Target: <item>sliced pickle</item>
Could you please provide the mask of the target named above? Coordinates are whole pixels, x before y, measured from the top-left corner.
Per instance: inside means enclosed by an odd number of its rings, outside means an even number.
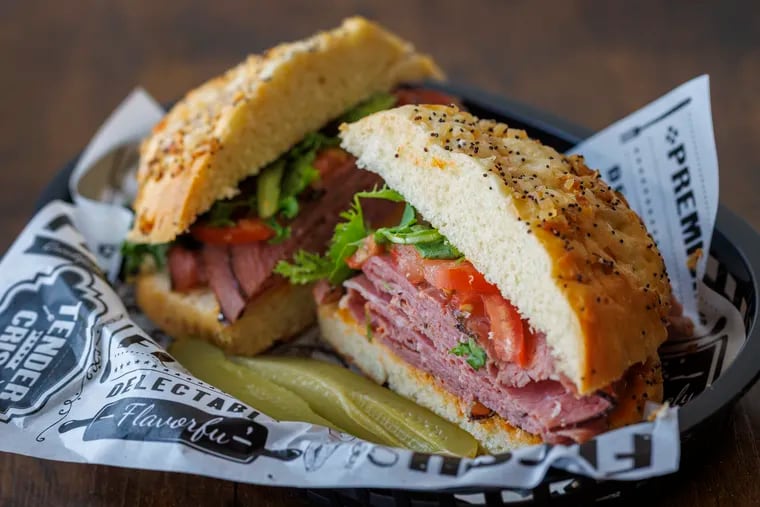
[[[386,445],[409,448],[416,451],[442,453],[460,456],[475,456],[478,450],[478,443],[470,434],[426,409],[359,375],[339,366],[315,360],[289,357],[259,357],[250,359],[235,358],[236,362],[246,365],[270,381],[292,391],[302,397],[316,413],[359,437]]]
[[[263,219],[271,217],[277,210],[281,187],[281,182],[285,166],[284,160],[280,160],[265,168],[257,178],[257,203],[259,216]]]
[[[323,375],[317,372],[304,371],[278,365],[279,358],[275,358],[275,363],[269,363],[268,359],[260,358],[253,359],[241,358],[235,358],[236,362],[252,370],[276,384],[292,391],[304,399],[317,414],[333,422],[348,432],[365,440],[391,446],[397,446],[401,444],[387,434],[380,425],[367,418],[365,414],[359,414],[355,417],[346,406],[350,406],[350,402],[342,391],[335,389],[333,383]],[[314,360],[302,360],[312,364],[321,364],[321,362]],[[281,358],[292,360],[296,358]]]
[[[287,389],[270,381],[256,372],[227,360],[221,350],[208,343],[198,340],[180,340],[173,343],[170,349],[172,356],[197,378],[222,390],[265,414],[278,420],[301,421],[333,428],[340,431],[344,430],[314,412],[305,400]]]

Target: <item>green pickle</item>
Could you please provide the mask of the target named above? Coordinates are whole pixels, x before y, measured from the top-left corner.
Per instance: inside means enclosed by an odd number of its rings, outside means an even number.
[[[257,178],[257,203],[259,216],[263,219],[269,218],[276,213],[278,206],[281,188],[281,182],[285,166],[284,160],[280,160],[265,168]]]
[[[344,430],[314,412],[304,400],[296,394],[270,381],[256,372],[227,360],[221,350],[205,342],[198,340],[178,340],[171,345],[170,352],[186,369],[199,379],[220,389],[269,416],[278,420],[301,421],[333,428],[344,432]]]
[[[370,380],[342,367],[311,359],[287,357],[259,357],[250,359],[235,359],[238,363],[246,365],[268,380],[301,396],[316,413],[343,428],[348,432],[367,440],[386,445],[411,449],[417,451],[473,457],[478,453],[478,443],[470,434],[426,409],[378,385]]]
[[[410,401],[343,367],[311,359],[288,357],[227,358],[221,350],[205,342],[197,340],[176,340],[170,349],[171,354],[196,377],[219,388],[267,415],[279,420],[309,422],[352,434],[368,441],[390,446],[407,448],[416,451],[473,457],[478,453],[478,443],[473,437],[455,425]]]

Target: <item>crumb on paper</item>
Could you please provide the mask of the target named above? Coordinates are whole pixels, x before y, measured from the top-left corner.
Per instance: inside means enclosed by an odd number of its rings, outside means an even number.
[[[648,402],[645,407],[645,418],[647,422],[653,422],[657,419],[664,416],[667,412],[670,407],[669,402],[666,401],[661,404],[659,404],[652,402]]]
[[[696,271],[699,261],[703,255],[703,248],[697,248],[687,257],[686,264],[688,269],[692,271]]]

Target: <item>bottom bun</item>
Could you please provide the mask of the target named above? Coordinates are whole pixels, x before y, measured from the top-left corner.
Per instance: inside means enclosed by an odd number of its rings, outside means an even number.
[[[187,292],[172,292],[168,275],[162,272],[139,275],[135,283],[137,304],[146,315],[165,332],[175,338],[201,338],[215,344],[231,354],[251,356],[262,352],[278,341],[292,337],[312,324],[315,318],[315,308],[311,286],[294,286],[286,283],[278,284],[262,293],[249,303],[240,319],[231,325],[219,320],[220,309],[215,296],[210,289],[198,289]]]
[[[416,368],[400,359],[387,347],[375,340],[369,340],[364,329],[344,310],[339,309],[336,303],[318,306],[318,318],[322,336],[340,355],[360,369],[369,377],[379,384],[388,386],[391,390],[411,400],[459,426],[478,440],[482,449],[491,454],[506,452],[519,447],[541,443],[540,437],[515,427],[501,417],[495,415],[482,419],[473,419],[470,415],[470,408],[464,401],[442,388],[433,376]]]

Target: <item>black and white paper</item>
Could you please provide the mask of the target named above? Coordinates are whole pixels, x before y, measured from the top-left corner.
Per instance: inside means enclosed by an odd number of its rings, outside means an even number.
[[[589,166],[600,170],[603,178],[614,188],[624,194],[632,208],[641,216],[663,254],[676,297],[684,306],[685,313],[694,319],[698,317],[697,284],[704,274],[718,206],[718,164],[712,124],[708,76],[704,75],[686,83],[645,107],[576,146],[571,152],[584,155]]]
[[[673,472],[679,465],[678,407],[706,388],[730,365],[746,335],[740,311],[719,291],[698,281],[709,264],[703,255],[692,272],[686,262],[697,244],[683,235],[671,241],[676,224],[683,224],[685,211],[697,213],[700,247],[707,253],[717,205],[717,169],[706,76],[682,86],[577,147],[629,200],[646,220],[664,254],[681,299],[698,321],[696,338],[668,344],[663,351],[666,396],[670,402],[654,420],[605,433],[580,446],[539,445],[496,456],[469,459],[430,455],[376,445],[346,434],[305,423],[274,420],[188,374],[165,350],[167,338],[150,324],[134,305],[128,288],[116,279],[120,259],[117,247],[128,229],[131,216],[122,205],[131,201],[134,191],[135,144],[164,113],[154,101],[139,89],[127,98],[96,135],[75,169],[70,185],[75,203],[51,202],[32,219],[0,264],[0,450],[51,459],[193,473],[250,483],[307,487],[375,487],[429,489],[481,486],[528,489],[540,483],[550,466],[599,479],[635,480]]]

